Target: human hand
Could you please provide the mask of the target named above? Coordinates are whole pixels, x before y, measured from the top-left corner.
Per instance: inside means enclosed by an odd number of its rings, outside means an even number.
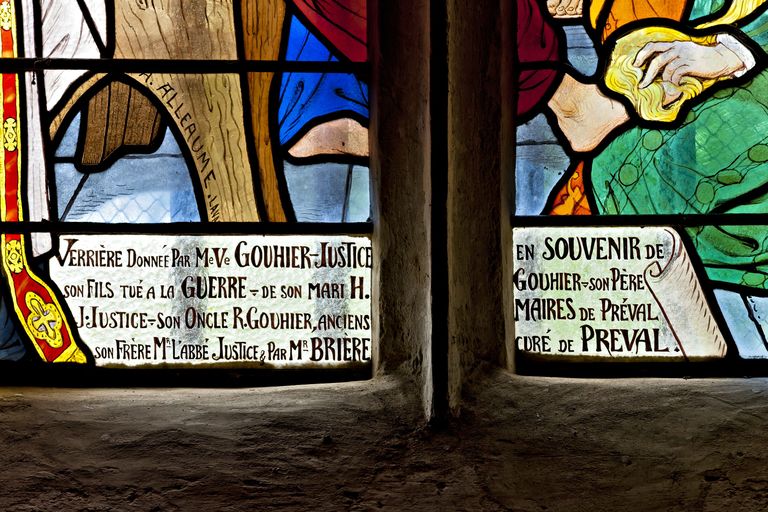
[[[648,87],[658,76],[662,82],[679,86],[684,77],[689,76],[701,79],[718,79],[732,76],[745,68],[745,64],[737,54],[720,42],[712,46],[701,44],[691,41],[674,41],[670,42],[649,42],[639,51],[633,63],[636,68],[641,69],[645,67],[644,76],[637,86],[642,89]],[[676,88],[664,87],[665,91],[671,91]]]
[[[614,46],[604,77],[605,85],[611,90],[624,96],[630,101],[641,118],[650,121],[668,122],[676,120],[685,102],[699,95],[718,81],[740,77],[756,66],[756,60],[751,50],[736,37],[726,31],[713,35],[700,36],[692,35],[667,27],[648,26],[632,31],[619,38]]]

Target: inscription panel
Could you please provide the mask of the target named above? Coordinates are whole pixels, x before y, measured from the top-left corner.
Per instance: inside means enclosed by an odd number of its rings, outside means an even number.
[[[142,366],[196,364],[270,367],[339,366],[370,362],[371,355],[371,247],[369,238],[345,236],[264,236],[66,235],[61,237],[57,257],[52,260],[51,273],[70,309],[77,330],[98,366]]]
[[[515,342],[518,352],[535,357],[586,359],[674,360],[719,358],[725,355],[727,346],[700,282],[694,266],[679,234],[671,228],[639,227],[604,228],[553,228],[519,228],[514,230],[514,300]]]

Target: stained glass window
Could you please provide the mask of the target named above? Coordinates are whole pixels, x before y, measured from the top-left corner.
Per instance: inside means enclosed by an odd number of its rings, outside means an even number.
[[[369,372],[371,353],[371,214],[368,160],[368,84],[366,4],[363,0],[245,0],[236,3],[213,0],[3,0],[0,4],[0,30],[2,85],[1,217],[2,303],[0,307],[0,360],[114,367],[341,368]]]
[[[766,163],[768,159],[768,119],[763,88],[766,83],[766,7],[761,0],[723,2],[672,0],[559,1],[517,0],[516,75],[517,128],[513,227],[515,352],[521,368],[541,368],[558,363],[708,363],[716,368],[768,359],[768,273],[766,269]]]

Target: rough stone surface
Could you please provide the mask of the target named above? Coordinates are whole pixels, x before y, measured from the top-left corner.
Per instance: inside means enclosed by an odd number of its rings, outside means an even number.
[[[374,215],[373,254],[373,334],[385,342],[374,344],[374,366],[379,375],[400,368],[407,370],[419,380],[423,398],[425,416],[433,416],[433,381],[431,359],[431,309],[429,221],[431,209],[429,98],[429,2],[425,0],[391,1],[373,0],[369,6],[369,29],[372,33],[373,65],[370,132],[371,148],[372,199]]]
[[[753,511],[764,510],[768,493],[768,474],[764,462],[768,454],[768,434],[763,427],[768,419],[768,379],[655,379],[591,380],[515,377],[500,373],[490,379],[468,404],[469,417],[462,420],[461,445],[468,454],[483,454],[474,464],[487,495],[507,511],[613,511],[620,510]]]
[[[415,389],[404,386],[391,377],[373,382],[264,389],[143,389],[139,390],[10,388],[0,390],[0,436],[6,449],[0,455],[2,486],[0,510],[260,510],[345,510],[363,502],[374,509],[380,500],[392,500],[393,496],[375,492],[380,481],[382,490],[400,488],[405,492],[435,491],[435,484],[405,478],[419,473],[399,466],[415,426],[423,418]]]
[[[588,380],[517,377],[499,371],[470,391],[463,416],[439,433],[425,427],[416,385],[390,377],[359,383],[263,389],[140,389],[136,390],[9,388],[0,391],[0,436],[3,441],[0,510],[234,510],[543,511],[685,510],[689,511],[764,510],[768,491],[768,434],[764,426],[768,417],[768,379],[656,379]]]

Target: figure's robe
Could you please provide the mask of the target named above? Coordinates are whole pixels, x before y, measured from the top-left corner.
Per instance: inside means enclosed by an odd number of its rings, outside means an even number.
[[[347,59],[353,62],[365,62],[367,58],[367,18],[366,1],[358,0],[293,0],[293,2],[303,16],[326,40],[329,44]],[[386,4],[381,7],[386,9]]]
[[[549,16],[545,14],[535,0],[517,0],[516,52],[517,56],[518,76],[517,122],[522,123],[534,116],[547,101],[559,82],[563,71],[557,66],[565,60],[565,48],[561,42]]]

